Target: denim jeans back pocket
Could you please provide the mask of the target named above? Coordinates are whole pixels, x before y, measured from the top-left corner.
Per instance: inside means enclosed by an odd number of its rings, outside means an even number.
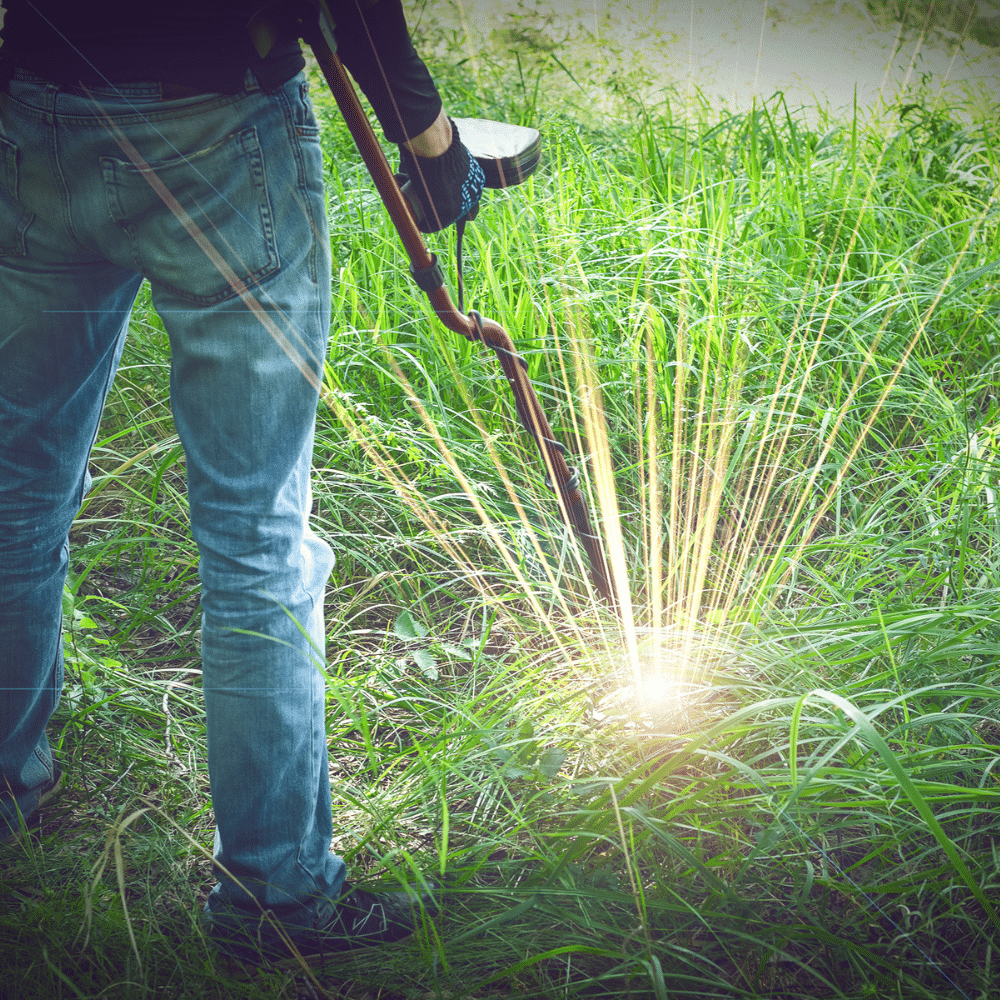
[[[255,127],[231,135],[205,149],[155,163],[137,162],[102,156],[101,163],[111,217],[128,234],[134,265],[143,276],[195,304],[209,305],[231,298],[279,269],[280,264],[274,238],[273,215],[268,196],[263,158]]]
[[[22,256],[26,254],[24,234],[34,217],[32,213],[24,209],[18,199],[18,147],[0,136],[0,256]]]

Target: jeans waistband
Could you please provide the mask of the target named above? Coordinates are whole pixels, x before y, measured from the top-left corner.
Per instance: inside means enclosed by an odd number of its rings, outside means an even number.
[[[170,81],[146,80],[105,82],[83,86],[76,84],[59,83],[48,79],[33,71],[14,66],[5,67],[0,63],[0,91],[8,92],[11,80],[90,96],[113,95],[152,98],[168,101],[197,97],[219,92],[200,87],[181,84]],[[261,90],[253,70],[247,68],[242,83],[242,91],[253,92]]]

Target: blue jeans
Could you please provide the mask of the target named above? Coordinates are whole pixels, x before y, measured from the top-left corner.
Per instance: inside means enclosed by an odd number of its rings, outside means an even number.
[[[88,486],[88,457],[123,347],[130,309],[144,277],[171,340],[171,408],[185,450],[191,520],[199,550],[202,591],[202,667],[217,862],[224,868],[206,906],[209,924],[252,922],[265,907],[293,931],[324,921],[344,883],[344,863],[330,851],[332,828],[322,673],[324,588],[333,563],[331,549],[310,530],[310,469],[317,402],[330,319],[330,258],[318,131],[301,75],[269,95],[248,78],[243,93],[163,100],[156,82],[88,89],[62,88],[20,72],[0,99],[0,688],[0,835],[31,813],[54,768],[45,729],[62,689],[61,597],[67,569],[69,529]]]

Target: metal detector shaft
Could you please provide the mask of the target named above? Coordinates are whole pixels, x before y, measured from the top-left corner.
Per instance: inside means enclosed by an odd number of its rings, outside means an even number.
[[[480,340],[494,350],[512,389],[520,419],[538,445],[550,478],[556,489],[562,518],[576,533],[588,554],[594,586],[614,610],[617,602],[611,585],[607,559],[600,539],[592,530],[586,502],[578,486],[578,475],[567,465],[561,444],[556,441],[526,372],[526,363],[517,353],[511,337],[500,325],[473,312],[467,317],[460,314],[452,302],[436,257],[428,249],[360,103],[355,90],[339,58],[321,35],[309,41],[318,63],[395,227],[411,263],[411,272],[418,284],[426,293],[438,317],[446,327],[471,341]]]

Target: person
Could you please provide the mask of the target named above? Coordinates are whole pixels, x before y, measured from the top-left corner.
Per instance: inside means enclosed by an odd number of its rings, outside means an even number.
[[[171,347],[170,399],[185,458],[192,531],[198,546],[202,612],[202,672],[218,879],[204,907],[208,936],[224,954],[251,962],[288,960],[287,937],[303,955],[402,939],[438,907],[438,892],[430,882],[376,894],[347,883],[344,862],[331,851],[332,823],[322,673],[324,587],[333,564],[331,548],[309,526],[313,434],[330,319],[331,266],[319,131],[309,100],[299,35],[315,24],[319,0],[264,11],[283,27],[265,57],[254,48],[248,27],[267,4],[233,0],[77,5],[51,0],[7,0],[0,53],[0,686],[0,837],[15,837],[62,779],[44,731],[62,690],[61,603],[68,562],[68,531],[89,485],[88,457],[122,352],[132,302],[146,279]],[[481,195],[484,177],[446,114],[431,75],[413,48],[399,0],[331,2],[338,53],[370,101],[388,140],[399,145],[403,172],[418,173],[425,231],[443,228],[471,211]]]

